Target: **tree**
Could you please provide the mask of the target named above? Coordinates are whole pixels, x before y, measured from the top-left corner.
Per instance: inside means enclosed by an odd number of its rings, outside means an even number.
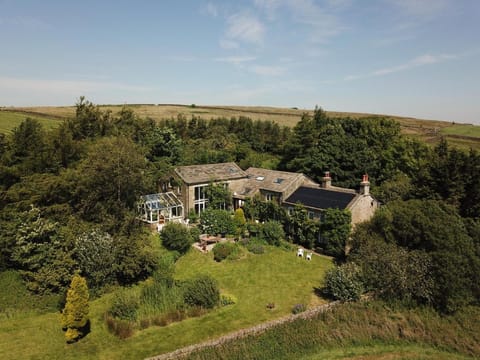
[[[232,195],[230,191],[226,185],[221,183],[217,184],[212,183],[206,187],[205,192],[207,198],[209,207],[216,209],[221,209],[225,210],[230,208],[232,203]]]
[[[99,289],[106,284],[113,283],[115,279],[115,273],[117,260],[114,241],[113,237],[108,234],[95,229],[92,229],[79,235],[76,239],[74,253],[79,267],[87,279],[91,289]]]
[[[132,209],[139,195],[143,193],[146,173],[146,164],[145,157],[140,148],[129,139],[124,137],[116,137],[112,138],[103,138],[94,143],[90,148],[85,159],[80,163],[77,171],[78,181],[76,196],[77,207],[84,219],[97,222],[106,222],[110,220],[115,224],[121,223],[127,209]]]
[[[235,210],[235,211],[233,220],[236,228],[236,232],[235,232],[238,238],[242,237],[245,231],[246,225],[246,220],[243,209],[239,208]]]
[[[162,240],[162,244],[168,249],[180,252],[182,254],[186,253],[190,247],[193,242],[191,235],[188,228],[184,225],[179,223],[170,222],[165,225],[160,234]]]
[[[315,243],[318,238],[320,227],[320,223],[317,221],[308,218],[308,214],[306,208],[301,204],[296,204],[289,217],[287,223],[287,231],[288,235],[292,238],[295,243],[299,244],[308,248],[313,248]]]
[[[351,214],[349,210],[332,209],[328,209],[324,212],[320,227],[321,244],[326,254],[340,259],[344,258],[346,245],[351,229]]]
[[[43,217],[39,209],[33,207],[29,211],[21,213],[18,218],[14,236],[15,242],[12,249],[11,258],[15,268],[19,269],[27,285],[28,289],[36,293],[42,294],[51,293],[58,293],[66,287],[75,264],[71,257],[71,250],[62,233],[59,224]]]
[[[475,233],[474,228],[467,229],[456,208],[442,201],[426,200],[411,200],[407,201],[394,201],[378,211],[371,221],[357,228],[353,236],[352,258],[362,266],[364,274],[372,286],[389,298],[405,299],[409,297],[418,302],[429,302],[440,311],[447,313],[454,312],[463,306],[479,300],[478,284],[480,280],[480,259],[476,253],[475,243],[468,233]],[[373,243],[372,238],[377,239],[377,243]],[[357,259],[353,254],[359,254]]]
[[[282,226],[279,222],[275,221],[267,221],[261,226],[260,231],[260,237],[268,243],[268,244],[278,246],[285,237],[285,234]]]
[[[346,263],[328,270],[325,276],[325,283],[324,290],[325,294],[336,300],[347,301],[353,301],[358,300],[364,291],[364,285],[363,287],[361,268],[353,263]]]
[[[148,149],[147,155],[150,161],[158,161],[161,159],[166,159],[169,163],[175,164],[179,162],[181,158],[183,145],[181,139],[180,140],[173,129],[169,127],[164,127],[154,126],[145,136],[143,141]]]
[[[66,330],[65,336],[68,344],[76,341],[87,334],[87,326],[89,322],[88,318],[89,306],[88,302],[89,300],[89,294],[86,280],[78,274],[75,274],[72,279],[70,286],[67,292],[66,303],[62,313],[62,328]]]

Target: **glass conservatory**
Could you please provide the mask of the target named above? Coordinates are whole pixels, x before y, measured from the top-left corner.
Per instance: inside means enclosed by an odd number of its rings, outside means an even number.
[[[163,224],[170,221],[179,221],[183,220],[184,211],[182,203],[173,192],[152,194],[141,196],[137,204],[137,210],[139,219],[150,224]]]

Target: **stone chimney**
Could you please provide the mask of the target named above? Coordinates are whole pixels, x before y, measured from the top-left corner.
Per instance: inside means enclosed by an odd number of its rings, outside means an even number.
[[[369,195],[370,183],[369,181],[368,174],[364,174],[362,180],[360,184],[360,194],[365,195]]]
[[[323,188],[327,188],[331,187],[331,180],[330,173],[331,172],[327,171],[324,173],[324,177],[322,178],[322,182],[321,187]]]

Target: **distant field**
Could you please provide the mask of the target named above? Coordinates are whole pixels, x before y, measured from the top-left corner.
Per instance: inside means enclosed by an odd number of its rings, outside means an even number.
[[[301,118],[304,113],[314,114],[312,109],[241,106],[213,106],[166,104],[127,104],[126,106],[132,108],[138,116],[143,118],[148,117],[158,121],[165,118],[176,118],[181,115],[189,119],[194,115],[206,119],[218,117],[235,117],[244,116],[256,120],[269,120],[274,121],[280,125],[293,127]],[[373,114],[346,112],[335,112],[327,111],[328,115],[334,117],[345,117],[360,118],[376,116],[392,119],[399,122],[403,133],[408,136],[412,137],[433,145],[439,142],[442,137],[446,137],[450,144],[463,149],[474,148],[480,150],[480,126],[456,124],[446,121],[429,120],[380,114]],[[58,119],[73,117],[75,113],[75,106],[67,106],[65,107],[39,107],[7,108],[7,110],[22,112],[31,116],[46,117]],[[100,105],[102,109],[111,110],[113,114],[118,113],[124,105]],[[5,132],[4,128],[11,129],[6,124],[1,127],[2,121],[0,117],[0,131]]]
[[[28,117],[35,119],[42,123],[45,128],[50,129],[55,127],[59,125],[61,120],[57,119],[48,118],[48,116],[33,115],[29,115],[24,113],[18,112],[4,111],[0,110],[0,133],[7,133],[17,126]]]

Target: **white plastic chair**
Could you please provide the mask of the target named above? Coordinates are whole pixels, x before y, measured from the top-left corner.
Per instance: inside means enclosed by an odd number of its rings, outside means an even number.
[[[297,252],[297,256],[302,257],[303,257],[304,253],[304,249],[300,248],[299,248]]]
[[[312,253],[307,253],[306,256],[306,260],[311,260],[312,257]]]

